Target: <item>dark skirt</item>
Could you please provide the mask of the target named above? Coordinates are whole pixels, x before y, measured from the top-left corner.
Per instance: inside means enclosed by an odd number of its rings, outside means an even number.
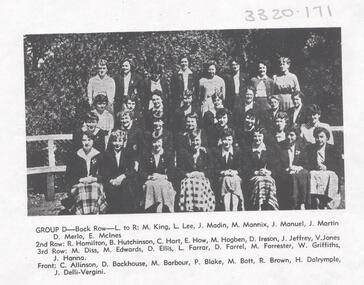
[[[138,211],[138,207],[139,205],[137,196],[133,188],[129,179],[125,178],[119,186],[114,186],[108,183],[105,187],[106,198],[109,206],[108,213],[114,214],[121,213],[133,213]]]
[[[310,209],[310,177],[309,172],[305,169],[301,169],[298,173],[290,174],[288,173],[281,176],[281,180],[279,184],[278,193],[278,198],[280,209],[287,210],[296,209],[300,209],[301,204],[304,204],[306,209]]]

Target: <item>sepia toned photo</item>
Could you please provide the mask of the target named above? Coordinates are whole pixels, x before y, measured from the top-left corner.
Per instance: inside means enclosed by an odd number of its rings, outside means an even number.
[[[341,28],[289,28],[283,29],[210,30],[114,33],[44,34],[28,34],[24,36],[24,55],[28,216],[66,215],[245,211],[320,210],[345,209],[343,119]]]

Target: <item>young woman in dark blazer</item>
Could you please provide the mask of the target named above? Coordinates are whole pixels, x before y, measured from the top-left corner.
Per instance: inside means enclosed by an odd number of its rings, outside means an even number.
[[[168,152],[163,146],[164,141],[162,136],[152,136],[151,141],[151,147],[146,149],[140,162],[140,166],[139,177],[143,184],[143,191],[144,195],[142,204],[145,211],[150,212],[173,212],[174,210],[175,193],[171,181],[173,181],[174,175],[174,158],[173,153]]]
[[[182,106],[178,107],[171,118],[171,130],[175,135],[179,133],[180,132],[184,132],[185,130],[185,122],[186,118],[189,114],[196,113],[200,119],[201,115],[200,108],[195,102],[193,102],[192,92],[188,91],[184,91],[182,102]]]
[[[176,137],[174,138],[175,146],[175,150],[177,153],[184,149],[189,150],[191,147],[191,139],[193,132],[199,129],[199,117],[197,113],[191,113],[186,116],[185,121],[185,126],[183,131],[178,133]],[[200,129],[201,135],[201,146],[205,148],[207,148],[207,137],[206,132],[202,129]]]
[[[227,129],[222,132],[220,138],[221,142],[220,146],[212,150],[214,170],[214,174],[213,178],[215,187],[215,196],[218,203],[222,202],[222,208],[226,211],[231,211],[244,210],[244,200],[241,186],[242,182],[241,175],[241,153],[238,147],[234,146],[234,133],[231,129]]]
[[[102,160],[102,154],[93,147],[94,137],[93,133],[86,131],[82,136],[82,148],[73,153],[68,162],[65,175],[66,186],[69,191],[69,198],[71,206],[70,212],[76,214],[97,214],[106,212],[107,206],[105,195],[103,191],[101,171],[100,171]]]
[[[339,177],[341,178],[343,174],[343,161],[341,156],[337,150],[336,147],[328,143],[330,136],[330,132],[324,127],[316,127],[313,132],[316,142],[315,144],[311,144],[307,146],[308,170],[310,170],[311,181],[310,186],[311,190],[312,206],[314,208],[336,208],[340,204],[339,181]]]
[[[108,131],[100,129],[97,126],[99,119],[95,111],[90,111],[92,112],[87,113],[84,122],[83,126],[79,129],[76,130],[73,134],[73,142],[72,140],[73,147],[72,151],[75,152],[82,148],[82,139],[84,132],[89,131],[87,132],[91,132],[93,135],[93,148],[97,149],[100,152],[104,152],[106,147],[105,142],[105,138],[108,134]]]
[[[153,91],[151,99],[152,103],[152,107],[148,111],[144,112],[145,124],[146,130],[152,131],[153,126],[152,124],[154,119],[157,118],[163,120],[165,129],[169,129],[169,121],[170,119],[168,110],[168,106],[166,106],[164,100],[163,102],[162,93],[158,90],[154,90],[156,91]]]
[[[253,141],[251,145],[244,150],[242,157],[242,166],[244,175],[249,180],[248,184],[247,199],[249,196],[249,209],[256,210],[278,210],[276,182],[277,175],[281,172],[281,165],[279,157],[275,148],[264,142],[264,136],[265,130],[261,128],[256,128],[253,133]]]
[[[201,130],[196,130],[191,135],[191,146],[188,150],[183,148],[178,154],[177,159],[177,169],[181,182],[181,188],[179,198],[179,210],[184,212],[203,211],[215,211],[215,197],[210,184],[210,179],[212,172],[212,162],[210,154],[205,149],[201,147]]]
[[[282,172],[277,183],[279,184],[278,191],[278,198],[280,209],[300,209],[302,210],[310,208],[310,178],[308,168],[308,164],[306,148],[306,143],[300,136],[300,131],[298,127],[287,129],[287,139],[281,143],[280,142],[281,152]]]
[[[105,152],[102,163],[102,173],[105,192],[109,207],[108,213],[132,213],[137,211],[138,203],[141,195],[137,191],[135,180],[135,162],[126,148],[127,136],[126,131],[116,130],[111,133],[110,140],[111,148]]]

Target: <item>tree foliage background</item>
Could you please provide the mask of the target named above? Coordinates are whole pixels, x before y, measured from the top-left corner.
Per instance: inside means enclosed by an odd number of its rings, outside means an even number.
[[[200,73],[205,62],[212,59],[217,61],[220,74],[227,70],[229,60],[234,57],[241,61],[241,69],[249,78],[255,75],[256,62],[258,58],[268,59],[272,64],[267,73],[271,76],[278,72],[276,61],[278,56],[289,56],[292,60],[291,71],[297,75],[302,90],[307,98],[306,103],[318,103],[323,111],[322,121],[335,125],[342,125],[341,31],[337,28],[324,28],[318,29],[232,30],[128,33],[74,34],[25,35],[24,40],[25,82],[26,123],[27,135],[71,133],[87,103],[86,98],[86,90],[88,79],[96,74],[96,63],[99,58],[107,58],[109,73],[112,77],[119,73],[123,57],[132,58],[136,71],[146,76],[154,62],[163,63],[167,79],[178,67],[178,56],[186,52],[191,58],[190,68]]]

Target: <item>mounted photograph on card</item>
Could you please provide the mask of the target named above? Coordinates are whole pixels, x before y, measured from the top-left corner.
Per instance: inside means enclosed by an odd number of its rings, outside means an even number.
[[[284,29],[210,30],[66,34],[24,34],[24,54],[26,131],[28,216],[65,215],[202,212],[221,211],[303,210],[345,209],[341,28],[292,28]]]

